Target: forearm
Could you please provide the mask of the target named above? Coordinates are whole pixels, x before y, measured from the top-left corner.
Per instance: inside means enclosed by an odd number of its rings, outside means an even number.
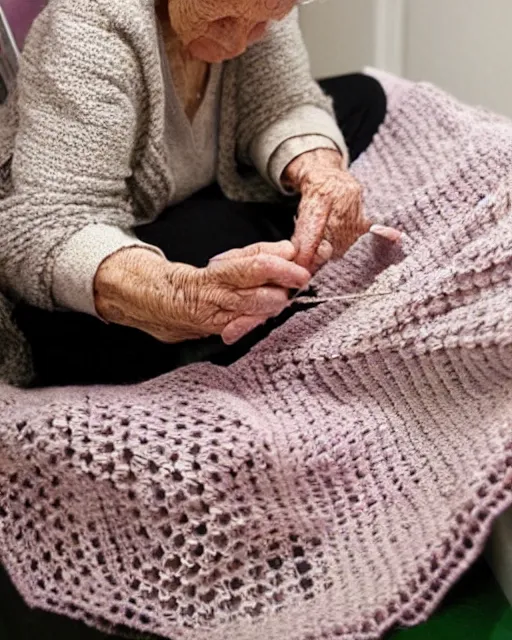
[[[93,224],[86,227],[71,237],[60,250],[56,258],[53,273],[52,293],[55,304],[62,308],[93,315],[97,314],[94,296],[94,283],[97,272],[103,263],[116,253],[134,249],[150,252],[158,257],[163,258],[163,254],[158,248],[141,242],[133,233],[114,226],[98,224]]]
[[[282,174],[286,167],[297,158],[312,151],[334,151],[343,158],[346,167],[349,162],[348,150],[343,136],[331,114],[317,107],[309,105],[304,105],[287,113],[280,119],[268,127],[258,136],[254,139],[251,145],[251,160],[261,175],[274,185],[279,190],[286,194],[286,188],[282,181]]]

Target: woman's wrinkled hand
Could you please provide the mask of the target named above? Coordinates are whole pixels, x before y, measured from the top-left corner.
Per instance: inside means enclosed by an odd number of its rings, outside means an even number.
[[[336,151],[328,149],[320,149],[302,154],[289,164],[284,175],[285,184],[301,194],[301,198],[293,241],[297,251],[296,262],[313,273],[330,259],[340,257],[363,235],[370,231],[394,241],[400,240],[400,233],[393,229],[372,224],[364,215],[363,206],[362,187],[354,177],[345,169],[342,156]]]
[[[139,329],[164,342],[173,343],[219,334],[227,344],[232,344],[271,317],[279,315],[288,304],[289,290],[303,288],[309,282],[310,272],[295,263],[296,250],[290,241],[276,243],[262,243],[217,256],[203,269],[179,263],[172,263],[147,249],[136,247],[122,250],[108,257],[98,269],[95,280],[95,303],[98,314],[106,321]]]

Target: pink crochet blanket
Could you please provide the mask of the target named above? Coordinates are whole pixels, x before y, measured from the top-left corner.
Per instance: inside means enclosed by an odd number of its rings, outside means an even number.
[[[327,304],[298,315],[229,370],[207,365],[193,366],[137,387],[72,389],[33,392],[0,388],[0,557],[28,603],[100,626],[118,624],[170,638],[189,640],[258,640],[375,639],[396,623],[411,625],[427,617],[453,582],[479,554],[495,516],[512,503],[512,227],[511,205],[512,123],[462,105],[431,86],[413,85],[394,92],[389,116],[372,148],[353,168],[366,187],[367,210],[375,219],[404,228],[407,236],[401,253],[374,239],[365,238],[343,260],[324,269],[317,281],[323,294],[387,291],[387,296]]]

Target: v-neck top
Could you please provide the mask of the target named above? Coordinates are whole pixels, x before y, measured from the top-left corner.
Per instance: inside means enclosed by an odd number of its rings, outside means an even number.
[[[192,121],[188,117],[175,87],[163,39],[160,36],[160,54],[165,91],[165,127],[164,140],[165,150],[171,169],[174,182],[169,206],[184,200],[203,188],[213,183],[216,178],[219,141],[219,119],[222,72],[222,64],[210,64],[208,80],[203,99]]]
[[[311,77],[296,10],[280,22],[270,24],[266,37],[239,58],[237,64],[225,63],[220,70],[221,82],[222,106],[217,117],[203,105],[198,118],[191,125],[168,85],[167,106],[163,79],[159,43],[149,46],[148,38],[158,27],[156,14],[140,0],[82,1],[60,0],[39,15],[23,53],[22,71],[17,78],[17,91],[0,111],[0,157],[8,170],[2,178],[2,286],[30,304],[50,309],[61,308],[96,315],[95,283],[98,267],[114,252],[140,245],[160,254],[158,247],[145,245],[137,238],[136,227],[153,222],[172,199],[179,199],[210,182],[220,157],[225,157],[225,171],[217,175],[226,196],[243,201],[271,199],[273,191],[282,191],[282,168],[310,147],[333,145],[343,152],[345,144],[329,103]],[[272,187],[253,178],[248,180],[235,169],[239,152]],[[170,114],[166,133],[161,127],[164,111]],[[226,128],[218,136],[220,115]],[[212,70],[210,92],[218,75]],[[208,155],[207,171],[199,170]],[[166,154],[163,143],[165,132],[169,150]],[[199,126],[209,121],[211,128]],[[127,19],[116,19],[121,12]]]

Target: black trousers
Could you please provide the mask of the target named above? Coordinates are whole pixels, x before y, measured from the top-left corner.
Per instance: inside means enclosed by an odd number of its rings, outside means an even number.
[[[286,319],[288,312],[255,331],[235,345],[228,347],[216,336],[202,340],[171,345],[166,345],[135,329],[105,324],[94,317],[70,312],[48,312],[21,304],[15,314],[17,322],[31,344],[39,386],[102,383],[129,383],[151,378],[194,361],[207,360],[226,365],[237,359],[275,326]],[[276,241],[291,238],[297,202],[294,198],[287,204],[236,203],[226,199],[217,186],[212,186],[180,204],[169,208],[154,222],[136,229],[139,238],[162,249],[168,259],[201,267],[206,265],[210,258],[224,251],[262,241]],[[344,134],[352,160],[356,159],[370,144],[386,114],[386,99],[383,89],[375,79],[358,73],[322,81],[322,88],[333,97],[337,120]]]

